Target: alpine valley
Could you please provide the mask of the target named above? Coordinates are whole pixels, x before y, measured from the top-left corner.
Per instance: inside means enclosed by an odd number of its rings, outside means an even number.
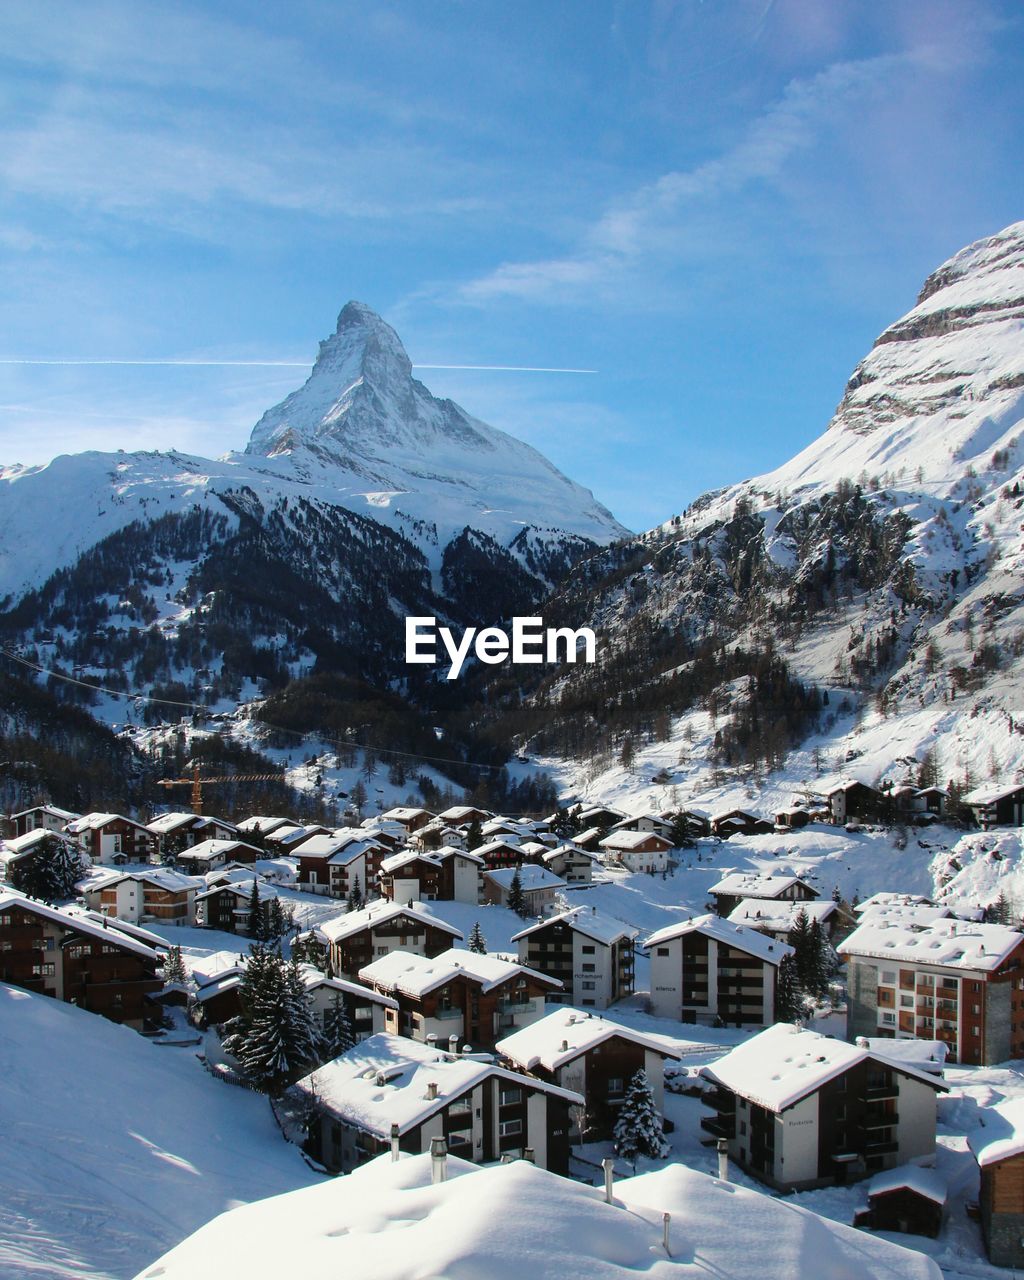
[[[778,470],[706,495],[655,529],[632,537],[596,499],[530,448],[433,396],[416,379],[396,333],[364,305],[348,303],[303,386],[259,420],[246,449],[215,461],[172,453],[84,454],[0,472],[0,627],[4,647],[31,663],[122,693],[207,705],[224,717],[218,751],[274,748],[253,725],[347,737],[366,749],[459,760],[396,782],[400,795],[426,782],[469,791],[483,778],[467,763],[512,764],[508,776],[528,780],[539,761],[566,796],[618,798],[635,807],[759,798],[766,812],[800,788],[852,773],[867,782],[951,781],[958,787],[1024,775],[1024,714],[1019,695],[1024,654],[1024,222],[960,251],[926,280],[914,308],[883,332],[853,373],[825,434]],[[5,778],[7,804],[57,787],[62,757],[87,750],[106,780],[121,778],[121,792],[103,796],[104,807],[139,799],[157,747],[169,750],[158,702],[126,717],[123,702],[4,663],[4,749],[28,767]],[[490,625],[530,612],[552,625],[591,626],[601,645],[593,666],[479,668],[448,684],[402,663],[405,615],[431,615],[460,627]],[[101,725],[133,721],[117,738]],[[91,796],[69,795],[62,802],[85,807]]]

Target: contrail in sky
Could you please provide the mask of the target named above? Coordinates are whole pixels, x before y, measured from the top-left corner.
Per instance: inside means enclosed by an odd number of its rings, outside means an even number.
[[[73,359],[0,358],[0,365],[37,366],[161,366],[184,367],[258,367],[311,368],[311,361],[254,360],[147,359]],[[516,366],[425,364],[414,364],[412,368],[432,370],[498,371],[567,374],[597,374],[595,369]]]

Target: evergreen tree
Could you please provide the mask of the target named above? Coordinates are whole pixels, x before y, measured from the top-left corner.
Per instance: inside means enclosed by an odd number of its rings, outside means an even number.
[[[170,948],[163,967],[164,985],[179,984],[188,984],[188,975],[184,963],[180,946],[175,945]]]
[[[777,970],[775,993],[775,1021],[780,1022],[796,1022],[802,1015],[802,1005],[799,991],[794,958],[788,955],[781,960]]]
[[[1007,925],[1011,923],[1011,909],[1005,893],[1001,891],[995,903],[991,904],[986,910],[985,915],[988,922],[998,924]]]
[[[247,925],[249,936],[260,941],[265,941],[266,937],[265,922],[262,903],[260,898],[258,881],[255,877],[252,882],[248,905],[248,921]]]
[[[476,921],[473,926],[468,941],[468,950],[477,954],[486,954],[487,950],[486,941],[481,929],[480,922]]]
[[[332,1060],[354,1046],[356,1039],[348,1008],[340,993],[336,992],[325,1013],[324,1021],[323,1052],[325,1060]]]
[[[78,850],[66,840],[54,835],[43,840],[28,853],[9,864],[9,879],[16,889],[30,897],[53,903],[59,902],[75,896],[77,882],[85,873],[85,866]]]
[[[347,908],[350,912],[360,910],[364,904],[363,896],[358,877],[354,877],[347,899]]]
[[[514,872],[509,889],[507,904],[510,909],[522,918],[526,918],[529,913],[526,897],[523,891],[519,867]]]
[[[822,999],[827,995],[834,966],[832,949],[827,936],[819,920],[815,918],[811,923],[808,933],[808,984],[805,990],[817,999]]]
[[[684,811],[673,814],[670,835],[675,848],[688,848],[693,846],[694,842],[691,836]]]
[[[643,1156],[663,1160],[669,1153],[669,1147],[664,1138],[662,1120],[657,1111],[650,1082],[646,1072],[641,1069],[633,1077],[628,1087],[625,1099],[614,1128],[615,1149],[617,1154],[635,1167],[638,1157]]]
[[[794,948],[794,969],[797,986],[801,993],[811,994],[813,979],[811,955],[810,921],[805,910],[801,909],[796,915],[787,938],[789,945]]]
[[[326,974],[328,963],[328,953],[326,947],[313,930],[306,933],[298,935],[292,943],[291,952],[292,957],[312,966]]]
[[[223,1047],[237,1062],[243,1074],[256,1088],[275,1094],[318,1061],[320,1038],[298,964],[285,962],[277,952],[257,942],[252,948],[239,988],[242,1013],[228,1024]]]
[[[481,824],[477,818],[473,818],[467,827],[466,836],[466,849],[471,852],[482,845],[484,843]]]
[[[288,924],[280,901],[275,895],[267,906],[267,924],[266,929],[268,941],[277,942],[284,936],[288,929]]]

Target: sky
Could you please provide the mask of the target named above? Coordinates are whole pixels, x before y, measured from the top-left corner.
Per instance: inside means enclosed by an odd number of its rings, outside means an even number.
[[[704,491],[771,469],[824,431],[850,374],[880,331],[912,306],[925,276],[961,247],[1024,217],[1024,7],[997,0],[455,0],[293,0],[287,5],[36,0],[0,7],[0,411],[0,463],[38,463],[77,450],[175,448],[211,457],[244,446],[258,417],[303,381],[303,368],[253,364],[21,364],[27,360],[308,361],[349,298],[366,302],[397,328],[414,364],[533,366],[594,370],[583,374],[420,369],[429,389],[538,448],[636,530],[664,521]]]

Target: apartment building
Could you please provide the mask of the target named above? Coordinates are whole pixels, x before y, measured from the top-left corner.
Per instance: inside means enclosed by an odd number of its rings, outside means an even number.
[[[602,1009],[632,994],[634,989],[634,941],[638,932],[620,921],[600,914],[592,907],[578,907],[552,916],[517,933],[511,940],[518,945],[520,962],[560,982],[565,992],[548,997],[553,1002],[566,1002],[583,1008]]]
[[[716,1020],[735,1025],[768,1025],[774,1021],[776,972],[783,957],[793,953],[791,946],[710,913],[657,931],[644,943],[650,954],[650,993],[653,1012],[658,1016],[678,1019],[685,1023],[715,1024]]]
[[[839,954],[848,964],[848,1035],[941,1040],[947,1045],[950,1060],[975,1065],[985,1065],[1024,1055],[1024,936],[1006,926],[945,918],[925,924],[885,920],[864,923],[840,945]]]

